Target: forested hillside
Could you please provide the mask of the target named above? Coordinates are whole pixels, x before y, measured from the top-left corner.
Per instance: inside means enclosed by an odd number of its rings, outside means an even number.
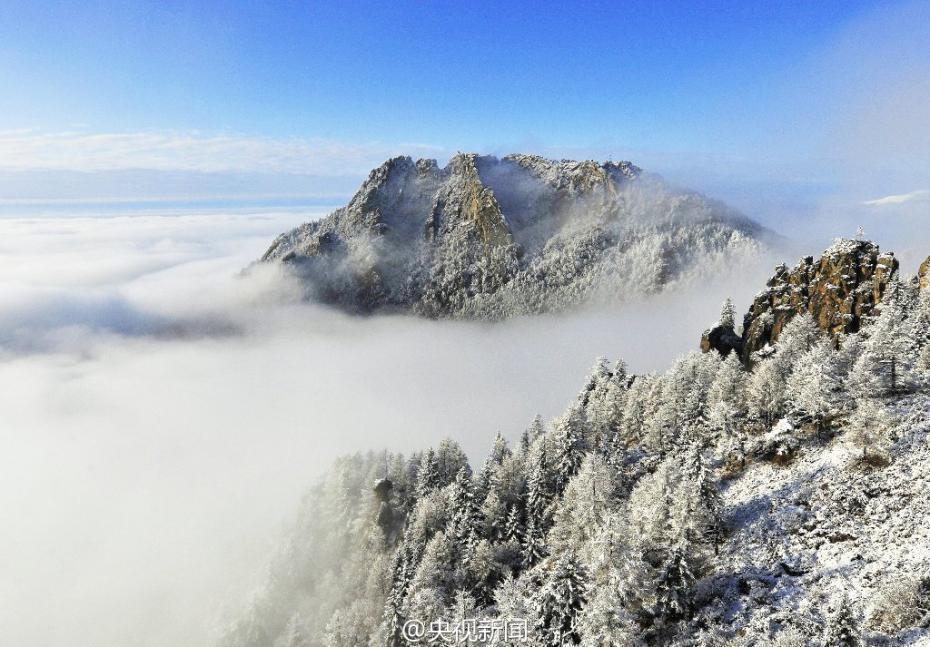
[[[231,647],[398,647],[411,644],[409,627],[461,626],[464,620],[524,619],[528,638],[474,640],[469,644],[617,646],[654,645],[761,645],[834,647],[865,644],[925,645],[930,637],[930,291],[898,273],[895,264],[876,289],[874,307],[858,309],[856,326],[837,327],[810,295],[779,311],[779,328],[748,355],[724,346],[686,355],[662,374],[630,375],[623,362],[598,360],[581,390],[562,415],[548,423],[536,418],[513,444],[498,436],[486,461],[474,467],[451,439],[409,457],[373,452],[344,458],[308,493],[296,521],[246,616],[227,631],[221,644]],[[843,241],[826,253],[824,267],[842,267],[836,254],[860,253],[865,242]],[[729,301],[715,326],[743,338]],[[763,316],[759,298],[745,321]]]

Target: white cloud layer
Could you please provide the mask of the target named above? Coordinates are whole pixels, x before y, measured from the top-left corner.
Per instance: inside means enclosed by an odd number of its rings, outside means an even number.
[[[62,170],[90,172],[137,169],[210,173],[248,172],[331,176],[364,174],[389,157],[400,154],[434,157],[443,153],[441,149],[423,144],[405,143],[390,145],[376,142],[355,144],[322,139],[280,138],[189,132],[140,132],[118,133],[53,132],[17,130],[0,132],[0,170]]]
[[[876,199],[866,201],[864,204],[871,206],[881,206],[896,205],[914,202],[930,202],[930,190],[917,190],[908,193],[891,195]]]
[[[513,321],[499,325],[424,321],[405,317],[353,318],[294,301],[288,282],[271,269],[242,279],[237,271],[261,253],[273,235],[305,218],[299,213],[227,216],[0,218],[0,504],[6,518],[1,535],[0,621],[7,644],[35,647],[203,646],[226,603],[239,601],[264,562],[277,523],[291,513],[305,487],[337,454],[380,446],[409,452],[451,435],[474,457],[485,451],[497,430],[514,439],[535,413],[554,416],[575,392],[597,355],[625,356],[636,371],[664,368],[674,355],[695,347],[702,326],[713,320],[726,293],[745,304],[762,279],[748,275],[743,285],[706,286],[697,295],[672,295],[615,310]]]

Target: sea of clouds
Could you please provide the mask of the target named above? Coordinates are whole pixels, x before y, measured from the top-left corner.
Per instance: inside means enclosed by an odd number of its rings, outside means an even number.
[[[296,287],[273,266],[240,273],[278,233],[317,214],[277,211],[262,213],[184,213],[98,217],[55,215],[0,219],[0,507],[9,519],[0,538],[0,624],[9,645],[99,647],[204,645],[229,614],[234,614],[259,577],[277,533],[310,483],[340,453],[383,448],[407,452],[453,437],[475,458],[485,452],[497,430],[514,439],[535,414],[554,417],[577,391],[596,356],[624,357],[635,371],[661,370],[675,356],[695,347],[702,328],[714,320],[727,293],[743,307],[762,275],[611,309],[490,324],[428,321],[400,316],[357,318],[299,301]]]

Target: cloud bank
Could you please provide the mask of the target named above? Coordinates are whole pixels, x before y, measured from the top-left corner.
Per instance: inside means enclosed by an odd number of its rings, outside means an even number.
[[[242,278],[238,270],[261,253],[273,235],[306,219],[306,213],[273,213],[114,217],[0,218],[0,443],[0,505],[10,520],[0,537],[4,577],[0,579],[0,625],[9,644],[85,647],[204,645],[227,610],[234,610],[258,577],[279,523],[292,513],[307,484],[340,453],[383,447],[407,452],[452,436],[474,457],[484,453],[496,430],[514,439],[535,413],[552,416],[564,407],[598,355],[623,356],[638,371],[664,368],[675,355],[695,347],[702,326],[716,318],[720,302],[728,293],[744,306],[762,278],[746,276],[746,284],[708,286],[696,295],[671,294],[624,308],[512,321],[498,325],[425,321],[402,317],[354,318],[295,301],[290,283],[272,269]]]
[[[283,138],[190,132],[139,132],[117,133],[51,132],[19,130],[0,132],[0,170],[66,170],[90,172],[135,169],[213,173],[246,172],[281,173],[331,176],[364,174],[385,159],[397,154],[436,155],[443,150],[429,145],[403,142],[393,145],[375,142],[356,144],[318,138]]]

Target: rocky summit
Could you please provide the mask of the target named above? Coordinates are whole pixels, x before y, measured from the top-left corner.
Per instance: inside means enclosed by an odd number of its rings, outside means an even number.
[[[697,194],[674,190],[629,162],[555,161],[532,155],[485,156],[459,153],[442,168],[433,160],[396,157],[375,168],[349,203],[320,221],[307,223],[276,238],[261,261],[281,263],[302,279],[308,298],[362,313],[385,310],[410,311],[429,317],[467,317],[495,319],[562,309],[591,301],[617,302],[635,295],[653,293],[671,284],[701,275],[712,275],[721,267],[757,253],[764,229],[724,205]]]
[[[700,347],[706,352],[714,348],[725,355],[732,351],[739,353],[745,361],[750,361],[753,355],[777,341],[785,325],[797,314],[809,313],[819,329],[834,336],[858,331],[864,320],[872,314],[890,281],[896,276],[899,264],[892,252],[882,253],[877,245],[869,241],[839,239],[816,260],[812,256],[804,257],[792,270],[783,264],[778,266],[764,290],[758,293],[743,320],[742,335],[737,335],[732,325],[717,325],[704,332]]]

